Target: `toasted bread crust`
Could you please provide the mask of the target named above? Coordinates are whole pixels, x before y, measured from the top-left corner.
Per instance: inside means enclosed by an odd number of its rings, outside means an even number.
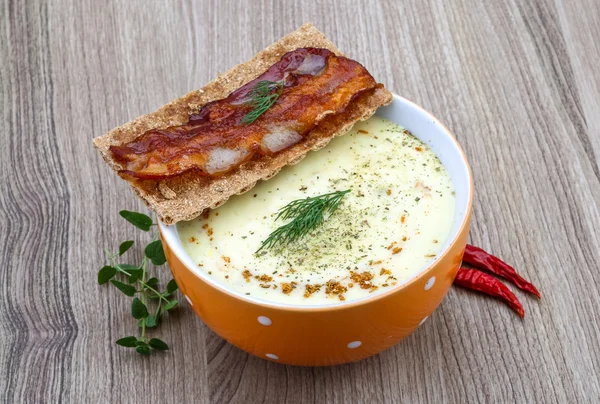
[[[240,194],[253,188],[258,180],[265,180],[277,174],[284,166],[298,163],[311,150],[317,150],[325,146],[333,137],[347,133],[356,121],[368,119],[378,107],[391,103],[392,95],[382,87],[361,95],[342,113],[325,120],[301,142],[273,156],[247,162],[234,171],[215,178],[203,177],[189,173],[176,178],[160,181],[141,181],[130,184],[134,190],[157,215],[159,219],[168,225],[198,217],[205,209],[218,207],[227,201],[232,195]],[[313,47],[326,48],[339,55],[342,53],[320,32],[311,24],[305,24],[296,31],[286,36],[257,54],[254,58],[233,68],[205,86],[170,102],[152,113],[141,116],[126,124],[116,128],[104,135],[94,139],[94,144],[110,167],[117,171],[121,169],[108,149],[112,145],[120,145],[131,141],[149,130],[183,124],[188,121],[190,113],[197,111],[208,102],[223,98],[249,81],[254,79],[279,60],[284,53],[302,47]]]

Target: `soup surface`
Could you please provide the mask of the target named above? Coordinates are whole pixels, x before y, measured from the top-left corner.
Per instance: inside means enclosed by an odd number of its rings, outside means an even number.
[[[435,154],[424,144],[398,125],[382,118],[373,117],[367,121],[357,124],[350,133],[334,139],[324,149],[309,153],[301,163],[284,169],[272,179],[262,182],[245,194],[232,197],[226,204],[193,221],[178,223],[177,228],[185,250],[200,269],[212,277],[244,294],[269,301],[305,305],[330,304],[357,299],[387,290],[410,279],[436,257],[444,245],[451,227],[455,208],[455,200],[451,179]],[[257,251],[272,232],[290,220],[276,220],[277,211],[292,201],[349,189],[338,208],[305,237],[280,247]]]

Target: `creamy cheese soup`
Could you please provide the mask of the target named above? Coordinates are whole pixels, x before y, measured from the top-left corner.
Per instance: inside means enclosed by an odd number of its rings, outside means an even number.
[[[357,124],[350,133],[334,139],[323,149],[310,153],[297,165],[287,167],[272,179],[262,182],[245,194],[232,197],[226,204],[193,221],[178,223],[177,228],[185,249],[195,263],[210,276],[244,294],[270,301],[304,305],[335,303],[357,299],[387,290],[408,280],[437,256],[447,238],[452,224],[455,201],[451,179],[435,154],[424,144],[398,125],[377,116]],[[291,220],[276,220],[277,211],[292,201],[348,189],[337,210],[325,218],[324,223],[303,238],[283,246],[256,252],[273,231]]]

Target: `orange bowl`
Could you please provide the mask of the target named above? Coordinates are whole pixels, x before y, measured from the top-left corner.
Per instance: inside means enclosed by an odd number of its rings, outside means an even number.
[[[446,295],[453,281],[461,262],[468,235],[471,214],[473,189],[471,172],[465,155],[454,137],[438,120],[415,104],[395,95],[392,104],[377,111],[377,115],[395,122],[411,131],[413,135],[431,147],[447,170],[455,187],[456,205],[451,232],[441,252],[425,267],[408,280],[384,292],[356,300],[326,305],[312,306],[275,303],[245,295],[213,279],[195,265],[183,249],[176,227],[159,223],[162,242],[171,271],[185,298],[205,324],[229,342],[243,350],[260,357],[285,364],[315,366],[333,365],[356,361],[376,354],[394,345],[410,334],[430,316]]]

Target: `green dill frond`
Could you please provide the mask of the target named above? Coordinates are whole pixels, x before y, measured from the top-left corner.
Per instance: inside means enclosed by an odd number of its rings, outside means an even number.
[[[249,100],[244,104],[252,106],[252,110],[245,115],[240,122],[242,125],[248,125],[252,123],[257,119],[273,105],[274,105],[281,94],[284,86],[284,81],[272,82],[273,81],[264,80],[257,83],[248,93]]]
[[[262,249],[270,249],[277,246],[284,246],[305,236],[313,229],[322,225],[325,220],[325,215],[331,216],[336,211],[345,195],[352,190],[345,190],[293,201],[279,210],[275,220],[283,219],[281,220],[293,219],[292,221],[276,229],[269,236],[262,244],[255,254],[259,253]]]

